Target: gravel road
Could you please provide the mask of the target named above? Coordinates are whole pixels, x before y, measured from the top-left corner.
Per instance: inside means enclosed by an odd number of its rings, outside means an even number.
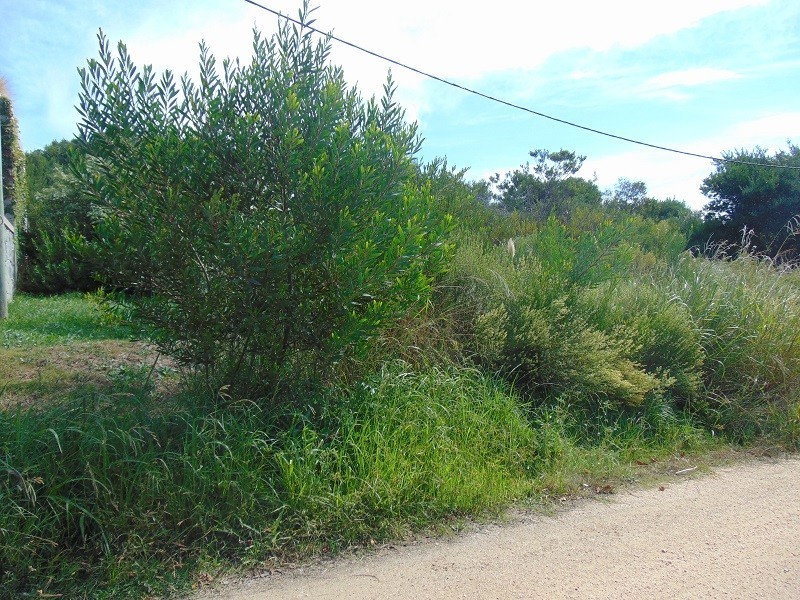
[[[295,570],[288,574],[239,581],[193,596],[197,599],[221,598],[230,600],[332,599],[555,599],[559,598],[624,599],[770,598],[800,600],[800,458],[748,462],[693,478],[691,474],[675,476],[659,488],[627,490],[596,501],[587,501],[553,516],[523,516],[509,524],[486,526],[452,539],[385,548],[368,556],[350,558]]]

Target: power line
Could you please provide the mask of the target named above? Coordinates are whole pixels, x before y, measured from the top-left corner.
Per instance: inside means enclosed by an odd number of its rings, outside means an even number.
[[[253,0],[243,0],[247,3],[337,42],[402,68],[446,85],[483,98],[536,116],[579,129],[607,137],[646,147],[682,155],[724,163],[773,168],[799,170],[800,166],[779,165],[737,160],[691,152],[646,142],[600,130],[546,114],[459,84],[396,60],[329,33],[324,32],[310,25],[257,2]]]

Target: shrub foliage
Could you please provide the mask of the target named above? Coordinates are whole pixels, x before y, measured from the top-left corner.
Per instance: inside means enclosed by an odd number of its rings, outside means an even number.
[[[82,75],[80,131],[89,151],[79,168],[100,209],[98,253],[103,283],[129,292],[126,303],[132,317],[148,327],[149,334],[163,351],[218,378],[216,383],[259,382],[259,391],[275,391],[282,380],[318,374],[327,366],[362,349],[376,330],[427,297],[431,282],[449,252],[445,240],[450,218],[437,210],[429,187],[420,180],[413,156],[420,144],[415,125],[405,123],[403,111],[394,103],[391,75],[382,99],[367,101],[346,86],[341,69],[327,65],[329,42],[313,42],[308,28],[286,25],[269,40],[254,32],[252,62],[224,61],[220,73],[214,56],[201,44],[199,84],[184,76],[178,85],[169,71],[157,79],[149,65],[139,71],[121,42],[114,58],[101,31],[99,60],[91,60]],[[309,23],[307,7],[300,18]]]
[[[618,331],[601,328],[591,322],[589,312],[579,302],[582,294],[600,284],[617,281],[631,268],[638,251],[625,243],[625,229],[608,223],[592,234],[571,235],[566,227],[552,218],[534,234],[517,240],[514,256],[504,248],[488,248],[478,240],[468,240],[459,247],[450,276],[450,292],[459,308],[459,319],[466,346],[471,349],[478,362],[509,377],[521,389],[539,398],[567,395],[576,401],[585,402],[595,400],[614,405],[637,405],[659,386],[658,377],[642,370],[634,358],[637,354],[634,340]]]
[[[56,167],[50,176],[52,183],[32,196],[28,212],[28,229],[22,233],[20,241],[22,260],[19,286],[26,291],[42,293],[60,293],[71,290],[92,291],[97,289],[97,283],[92,276],[93,264],[89,242],[94,237],[91,216],[92,207],[89,200],[80,190],[79,182],[69,173]]]
[[[70,156],[83,150],[75,140],[64,140],[52,142],[43,148],[25,154],[28,203],[26,214],[27,227],[20,233],[20,268],[18,286],[25,291],[40,293],[59,293],[67,291],[92,291],[97,289],[97,283],[92,277],[93,266],[87,242],[93,238],[92,206],[91,199],[82,193],[80,183],[70,171]]]

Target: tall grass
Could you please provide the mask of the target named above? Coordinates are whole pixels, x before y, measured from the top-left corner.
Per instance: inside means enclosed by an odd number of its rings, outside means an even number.
[[[707,424],[727,432],[736,439],[748,439],[782,430],[781,438],[790,444],[800,444],[796,420],[800,374],[800,292],[794,282],[797,273],[775,266],[769,259],[743,255],[734,260],[727,260],[687,257],[674,267],[656,274],[660,285],[682,303],[691,315],[693,325],[700,334],[700,344],[705,357],[702,377],[705,385],[703,397],[696,403],[697,413]]]
[[[169,586],[171,577],[198,560],[238,557],[256,561],[272,555],[341,546],[403,534],[451,515],[473,514],[525,496],[530,490],[528,475],[534,464],[535,435],[514,397],[504,385],[475,371],[437,370],[414,374],[395,364],[359,388],[316,403],[318,413],[293,414],[290,426],[248,402],[209,414],[187,407],[159,415],[147,410],[139,398],[105,403],[90,410],[78,403],[49,410],[0,412],[0,561],[5,571],[0,595],[32,591],[51,581],[47,594],[80,590],[93,597],[109,584],[114,594],[142,592],[142,585]]]
[[[635,480],[638,476],[637,470],[641,465],[673,460],[676,456],[695,455],[720,447],[719,440],[711,437],[694,423],[691,417],[683,412],[671,410],[668,404],[656,398],[635,409],[615,407],[581,408],[562,398],[551,404],[539,407],[532,413],[532,422],[536,432],[538,464],[535,473],[534,486],[537,492],[547,497],[557,497],[594,490],[620,480]]]
[[[333,406],[323,429],[304,428],[302,435],[291,435],[278,456],[279,481],[291,502],[291,512],[297,520],[292,530],[323,529],[325,538],[350,543],[369,535],[396,535],[409,525],[420,526],[446,515],[472,513],[523,496],[527,489],[526,474],[533,465],[534,434],[518,405],[505,386],[474,371],[432,369],[419,374],[404,371],[402,364],[391,366]]]
[[[589,414],[578,416],[566,402],[544,410],[526,407],[504,382],[474,370],[452,367],[410,372],[405,363],[392,363],[358,387],[315,401],[305,411],[282,415],[266,414],[252,402],[239,402],[209,413],[190,406],[155,413],[140,396],[128,395],[124,402],[110,398],[91,408],[77,402],[45,410],[0,412],[0,455],[4,478],[0,480],[0,560],[5,572],[0,594],[11,596],[36,590],[73,597],[115,597],[167,592],[204,564],[233,560],[251,565],[275,556],[302,555],[400,536],[449,518],[478,514],[539,493],[548,495],[575,492],[583,483],[621,475],[634,459],[701,448],[706,438],[684,418],[657,410],[644,414],[609,411],[599,421]]]
[[[736,441],[751,441],[759,437],[776,437],[789,446],[798,446],[797,407],[800,378],[800,301],[796,271],[744,253],[735,258],[676,255],[656,259],[630,243],[627,223],[605,222],[591,232],[572,232],[569,227],[551,220],[535,233],[516,241],[516,255],[473,236],[461,244],[454,260],[443,301],[457,311],[460,337],[477,365],[502,373],[530,402],[550,404],[567,398],[576,411],[659,403],[673,411],[689,411],[700,425]],[[589,422],[596,416],[583,414]]]

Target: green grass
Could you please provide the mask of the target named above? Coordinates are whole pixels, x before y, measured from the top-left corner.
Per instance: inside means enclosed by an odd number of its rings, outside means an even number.
[[[287,501],[296,520],[290,528],[313,540],[321,538],[345,546],[374,536],[389,537],[406,534],[409,527],[421,527],[448,516],[474,514],[526,496],[530,489],[528,475],[535,466],[535,435],[516,398],[503,383],[472,370],[431,368],[415,374],[400,363],[387,368],[328,407],[320,429],[305,426],[297,434],[289,433],[277,458],[280,488],[287,492]]]
[[[519,402],[505,384],[473,370],[431,368],[417,373],[396,362],[352,390],[331,390],[290,412],[275,415],[248,401],[230,402],[218,410],[202,386],[191,385],[165,402],[136,343],[127,341],[126,328],[107,324],[91,299],[75,295],[47,298],[20,295],[12,306],[12,318],[0,325],[4,339],[12,342],[0,351],[11,368],[4,372],[6,397],[26,400],[0,405],[0,596],[30,593],[64,594],[70,597],[132,597],[184,588],[203,565],[254,564],[275,557],[295,557],[398,536],[451,519],[492,511],[531,494],[530,470],[535,462],[534,433]],[[87,360],[104,368],[86,368]]]
[[[435,370],[415,375],[397,365],[352,392],[341,392],[316,404],[322,415],[292,415],[292,424],[247,402],[208,414],[189,405],[156,415],[140,395],[108,396],[89,408],[77,401],[46,411],[0,412],[0,466],[10,474],[0,489],[0,563],[10,567],[0,590],[6,593],[30,591],[50,580],[48,592],[114,596],[147,592],[147,586],[163,591],[200,563],[234,559],[251,563],[278,555],[298,555],[403,535],[447,518],[476,514],[508,504],[531,493],[529,473],[535,462],[534,432],[506,386],[474,371]]]
[[[634,482],[641,478],[644,466],[658,470],[663,465],[669,465],[688,457],[697,457],[725,448],[725,442],[708,434],[685,413],[676,413],[660,402],[649,403],[642,411],[626,409],[611,409],[588,412],[575,409],[562,401],[552,406],[544,407],[536,412],[534,421],[540,448],[541,462],[536,470],[535,487],[537,493],[548,498],[592,494],[599,488]]]
[[[9,318],[0,325],[0,338],[3,348],[27,348],[39,346],[114,339],[127,339],[130,335],[130,330],[122,325],[108,322],[103,319],[96,303],[87,301],[88,296],[74,293],[60,296],[46,296],[40,297],[23,294],[18,294],[9,306]]]

